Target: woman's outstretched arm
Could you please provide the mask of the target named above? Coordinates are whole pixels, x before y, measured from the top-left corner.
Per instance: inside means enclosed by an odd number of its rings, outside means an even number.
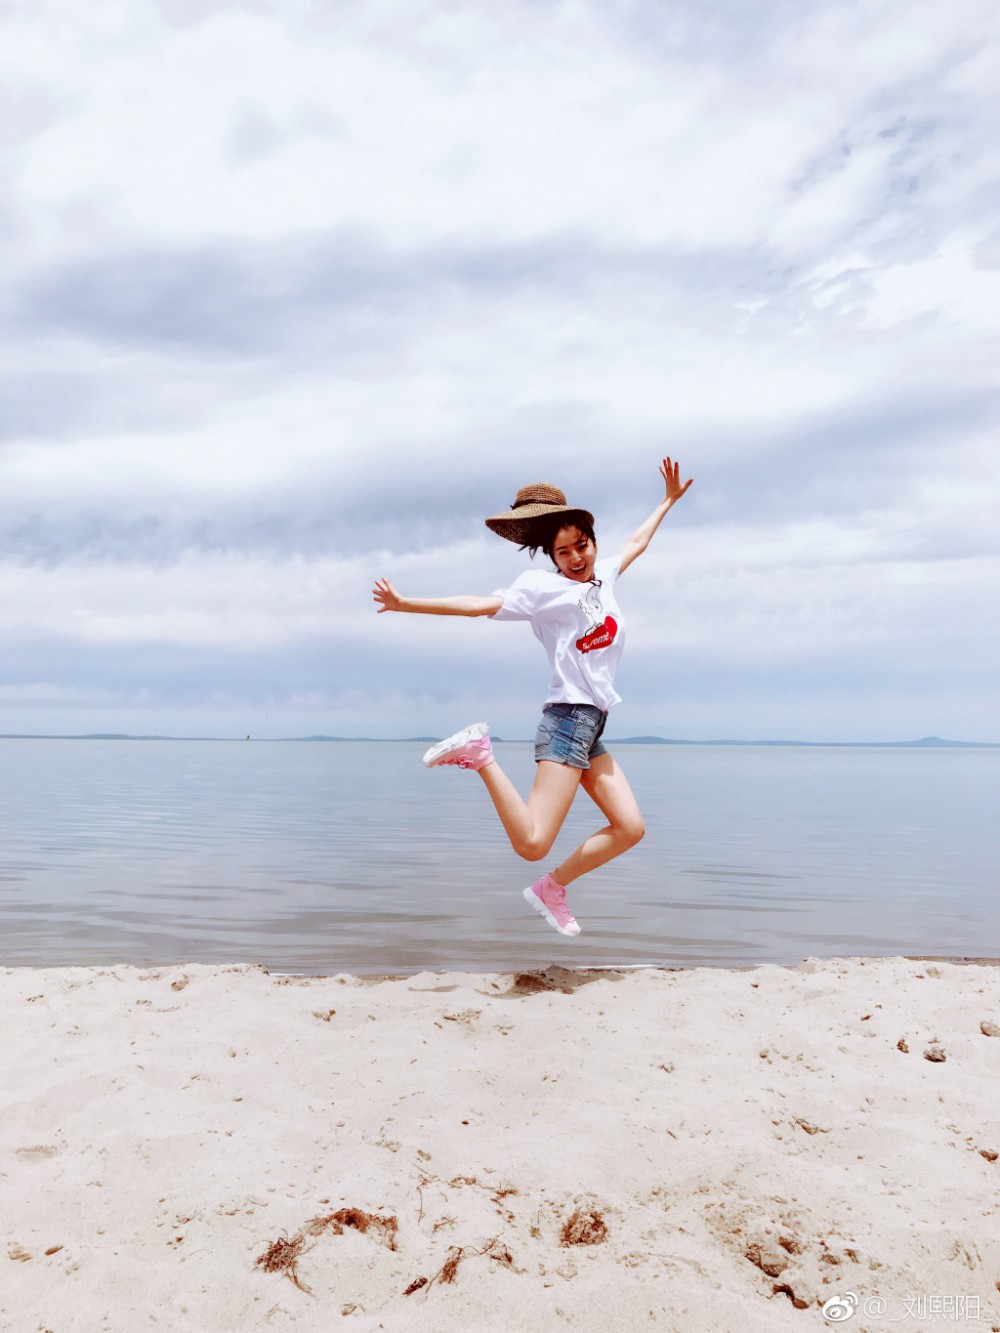
[[[373,600],[381,603],[377,613],[390,611],[444,615],[483,616],[492,614],[499,610],[504,600],[498,596],[479,597],[475,596],[461,596],[431,599],[402,598],[386,578],[376,580],[373,589]]]
[[[621,557],[620,572],[624,571],[634,560],[646,550],[660,523],[674,503],[682,497],[692,483],[692,478],[682,485],[679,479],[679,464],[666,457],[659,470],[666,484],[666,493],[664,498],[649,517],[633,534],[623,549]]]

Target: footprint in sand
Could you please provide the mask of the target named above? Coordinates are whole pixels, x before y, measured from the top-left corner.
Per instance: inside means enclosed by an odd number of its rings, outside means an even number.
[[[37,1145],[16,1149],[16,1156],[26,1161],[41,1160],[55,1157],[61,1151],[57,1146],[47,1145]]]

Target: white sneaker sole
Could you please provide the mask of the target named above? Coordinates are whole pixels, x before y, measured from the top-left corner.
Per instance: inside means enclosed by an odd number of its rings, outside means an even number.
[[[544,903],[533,890],[533,886],[528,886],[523,892],[524,899],[541,914],[550,925],[560,933],[569,937],[575,937],[581,932],[578,925],[576,932],[561,926]]]
[[[488,723],[476,723],[431,747],[423,756],[424,765],[430,767],[444,755],[451,751],[459,749],[470,742],[481,738],[488,734],[489,728]]]

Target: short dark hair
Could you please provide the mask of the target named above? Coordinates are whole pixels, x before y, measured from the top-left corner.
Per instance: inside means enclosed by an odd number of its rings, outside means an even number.
[[[530,540],[520,547],[521,551],[527,548],[532,560],[539,549],[555,564],[553,552],[558,533],[565,527],[576,527],[590,540],[596,541],[593,525],[587,514],[582,511],[570,511],[540,517],[533,523]]]

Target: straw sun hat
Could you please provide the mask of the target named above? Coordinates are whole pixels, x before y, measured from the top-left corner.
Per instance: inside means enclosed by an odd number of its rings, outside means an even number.
[[[523,546],[533,544],[539,520],[554,514],[562,513],[584,515],[593,527],[593,515],[580,508],[567,505],[565,494],[559,488],[543,483],[536,483],[521,488],[517,493],[514,504],[510,510],[486,519],[485,524],[499,536]]]

